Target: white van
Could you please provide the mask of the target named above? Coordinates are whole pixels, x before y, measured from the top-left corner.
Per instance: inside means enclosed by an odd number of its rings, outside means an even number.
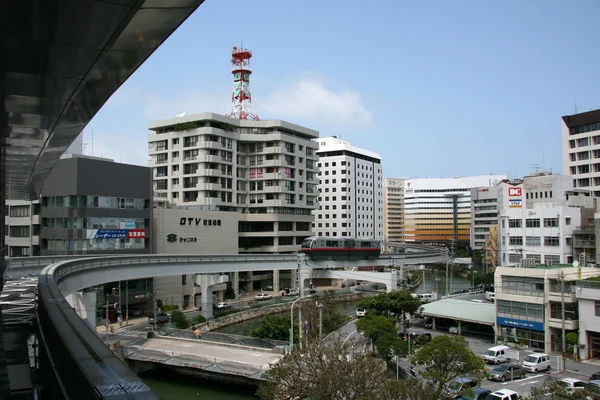
[[[508,355],[509,347],[504,345],[499,345],[490,348],[484,353],[483,358],[486,363],[493,364],[498,364],[510,361],[510,359]]]
[[[489,301],[490,302],[494,302],[495,300],[495,292],[485,292],[485,300]]]
[[[551,361],[549,355],[544,353],[532,353],[526,357],[523,361],[522,366],[525,370],[532,372],[536,372],[546,370],[550,370],[551,366]]]

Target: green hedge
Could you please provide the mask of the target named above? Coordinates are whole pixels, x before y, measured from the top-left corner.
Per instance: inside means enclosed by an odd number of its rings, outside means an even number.
[[[165,312],[171,312],[179,309],[179,306],[177,305],[165,305],[162,307],[162,311]]]

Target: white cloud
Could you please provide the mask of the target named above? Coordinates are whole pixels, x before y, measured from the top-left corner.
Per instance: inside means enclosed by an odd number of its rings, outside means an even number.
[[[307,78],[279,87],[267,96],[255,107],[275,118],[288,119],[292,122],[298,119],[313,122],[317,130],[319,124],[326,124],[330,126],[341,126],[356,125],[364,127],[372,125],[372,114],[361,102],[360,96],[356,91],[344,90],[337,92],[331,90],[324,86],[322,82],[316,79]]]
[[[95,127],[93,156],[111,158],[118,162],[147,166],[148,162],[147,125],[149,121],[171,118],[182,112],[189,114],[204,112],[226,113],[230,102],[230,89],[227,85],[211,92],[190,89],[178,92],[174,95],[164,95],[142,88],[124,86],[112,96],[101,111],[102,121],[94,121],[85,132],[86,154],[91,155],[91,132]],[[263,97],[255,98],[254,107],[259,116],[263,118],[281,119],[320,130],[332,128],[351,126],[362,128],[372,125],[372,114],[361,102],[360,96],[357,92],[349,90],[334,91],[326,87],[319,79],[305,78],[277,88]],[[110,128],[115,126],[115,132]],[[96,125],[101,122],[101,127]]]

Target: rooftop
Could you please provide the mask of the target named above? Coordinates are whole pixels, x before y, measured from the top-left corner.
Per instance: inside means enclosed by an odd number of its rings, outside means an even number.
[[[423,305],[423,314],[431,316],[453,319],[464,321],[489,325],[494,325],[496,321],[495,314],[495,305],[492,303],[486,303],[472,302],[469,300],[451,298],[436,301]]]

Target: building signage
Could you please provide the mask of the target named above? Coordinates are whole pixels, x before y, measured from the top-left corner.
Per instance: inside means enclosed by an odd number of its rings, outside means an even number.
[[[509,202],[509,208],[521,208],[522,206],[522,200],[520,199],[510,199]]]
[[[479,192],[487,192],[490,190],[487,188],[482,188],[484,189],[479,189]]]
[[[522,189],[519,187],[512,187],[508,189],[508,192],[509,196],[514,197],[521,197],[522,195]]]
[[[197,218],[191,217],[181,217],[180,220],[180,225],[183,226],[201,226],[199,225],[208,226],[221,226],[221,220],[219,219],[205,219],[198,217]]]
[[[552,189],[553,185],[552,183],[543,183],[539,184],[524,184],[525,189],[529,190],[544,189]]]
[[[196,242],[198,241],[197,237],[184,237],[171,233],[172,234],[168,234],[166,238],[167,242],[173,243],[174,242],[184,242],[191,243]]]
[[[87,231],[87,239],[128,239],[135,238],[140,239],[145,238],[145,230],[141,229],[91,229]]]
[[[527,329],[539,331],[544,331],[544,324],[540,322],[527,321],[521,320],[502,317],[497,317],[497,324],[501,326],[508,327]]]

